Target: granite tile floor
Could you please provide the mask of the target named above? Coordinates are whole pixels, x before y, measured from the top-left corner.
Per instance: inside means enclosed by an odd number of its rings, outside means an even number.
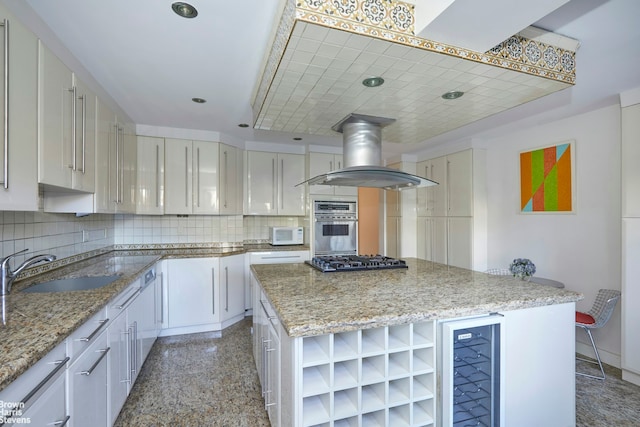
[[[161,338],[155,344],[115,424],[119,427],[183,426],[194,427],[258,427],[270,425],[263,404],[251,348],[251,319],[247,318],[217,334],[207,333]],[[607,378],[605,382],[580,376],[576,376],[576,427],[611,427],[640,426],[640,387],[621,380],[620,370],[606,365]],[[597,368],[583,362],[578,362],[577,369],[597,373]]]

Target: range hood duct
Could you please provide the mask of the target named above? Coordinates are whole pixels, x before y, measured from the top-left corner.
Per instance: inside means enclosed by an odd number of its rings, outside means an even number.
[[[388,190],[397,190],[437,185],[436,182],[398,170],[380,166],[382,162],[382,138],[381,133],[382,127],[394,123],[395,119],[357,114],[350,114],[331,128],[343,134],[343,154],[344,168],[314,177],[300,184],[360,187],[370,187]]]

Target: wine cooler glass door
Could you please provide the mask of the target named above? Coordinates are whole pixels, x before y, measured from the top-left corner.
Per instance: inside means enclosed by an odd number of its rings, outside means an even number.
[[[501,335],[503,331],[503,317],[497,314],[475,318],[441,322],[440,340],[442,377],[440,387],[442,426],[474,426],[498,427],[503,425],[502,421],[504,412],[503,383],[504,350],[501,344]]]

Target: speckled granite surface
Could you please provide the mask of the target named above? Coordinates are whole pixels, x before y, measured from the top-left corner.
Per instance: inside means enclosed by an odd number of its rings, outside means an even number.
[[[277,312],[286,331],[291,337],[308,336],[398,324],[411,323],[423,320],[452,318],[577,301],[583,298],[582,294],[563,289],[529,283],[509,276],[496,276],[407,257],[408,269],[322,273],[305,264],[255,265],[251,267],[264,288],[268,298]]]
[[[11,294],[0,298],[1,307],[0,332],[0,391],[44,356],[129,285],[143,274],[160,259],[167,258],[219,257],[255,251],[292,250],[308,250],[308,247],[292,246],[282,246],[274,247],[267,244],[259,244],[242,247],[165,248],[112,251],[74,263],[60,262],[61,267],[14,282]],[[104,287],[92,290],[50,293],[24,293],[19,291],[33,284],[63,278],[112,275],[118,274],[122,278]]]

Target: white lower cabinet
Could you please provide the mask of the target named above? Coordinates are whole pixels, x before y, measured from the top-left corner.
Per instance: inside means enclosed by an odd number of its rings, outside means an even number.
[[[130,335],[127,325],[126,310],[113,320],[108,330],[109,344],[111,348],[109,358],[109,426],[114,423],[128,395],[131,382],[130,375],[131,354],[130,347],[131,346]]]
[[[220,266],[219,270],[220,278],[220,303],[221,307],[220,311],[221,315],[222,329],[243,319],[245,311],[244,274],[244,254],[220,257]]]
[[[54,425],[60,426],[68,424],[70,417],[67,411],[67,397],[66,392],[67,382],[66,367],[70,359],[67,355],[66,344],[64,341],[0,392],[0,400],[3,404],[1,413],[3,418],[15,418],[15,424],[35,425],[39,426]]]
[[[219,258],[189,258],[187,259],[171,259],[166,261],[167,281],[166,285],[167,293],[165,324],[162,335],[171,335],[209,331],[220,329],[220,316],[219,265]]]
[[[94,426],[108,426],[108,383],[107,368],[108,364],[107,357],[110,350],[107,333],[103,332],[96,338],[92,345],[74,362],[68,370],[70,421],[70,425],[75,427]]]

